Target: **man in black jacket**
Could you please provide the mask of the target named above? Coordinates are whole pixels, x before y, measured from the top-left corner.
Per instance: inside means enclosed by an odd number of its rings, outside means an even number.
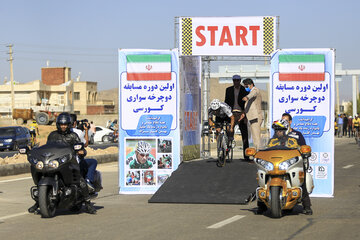
[[[227,88],[226,90],[225,101],[232,109],[233,114],[235,118],[235,124],[238,124],[241,133],[243,144],[243,151],[244,159],[248,161],[249,161],[249,157],[245,156],[245,149],[249,147],[248,135],[247,122],[246,117],[242,119],[240,118],[242,113],[244,113],[245,105],[245,101],[241,100],[248,94],[245,89],[240,83],[241,82],[241,78],[239,75],[235,75],[232,77],[233,81],[233,86]]]

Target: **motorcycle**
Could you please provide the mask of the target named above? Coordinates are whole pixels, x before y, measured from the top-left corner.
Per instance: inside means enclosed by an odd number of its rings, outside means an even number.
[[[314,188],[312,176],[307,170],[309,166],[308,158],[311,156],[311,146],[304,145],[299,148],[290,148],[283,146],[276,146],[257,151],[255,148],[247,148],[245,154],[250,157],[253,157],[258,170],[257,173],[257,179],[259,187],[256,190],[256,197],[258,201],[263,202],[270,211],[272,217],[279,218],[283,215],[283,210],[292,210],[302,199],[302,186],[306,177],[306,186],[309,193],[310,194]]]
[[[102,181],[100,172],[96,170],[94,184],[95,192],[90,194],[84,178],[87,172],[81,171],[80,166],[77,160],[77,152],[85,149],[83,144],[76,144],[73,148],[67,145],[61,145],[52,143],[30,150],[27,148],[22,148],[18,151],[22,154],[27,154],[27,158],[31,166],[31,173],[35,186],[31,187],[30,192],[33,199],[39,203],[40,213],[43,218],[50,218],[55,216],[56,210],[61,208],[76,212],[80,211],[84,202],[96,197],[98,192],[102,189]]]

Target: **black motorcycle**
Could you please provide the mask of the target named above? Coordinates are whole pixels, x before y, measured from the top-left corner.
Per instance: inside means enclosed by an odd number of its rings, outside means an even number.
[[[66,145],[52,143],[30,150],[27,148],[20,148],[20,153],[27,154],[27,158],[31,165],[31,172],[33,180],[36,186],[31,187],[30,192],[33,199],[39,203],[40,213],[43,218],[47,218],[54,217],[57,209],[68,209],[73,212],[80,211],[84,202],[96,197],[98,192],[102,189],[101,182],[101,173],[96,171],[94,184],[95,192],[90,194],[86,183],[84,179],[86,172],[81,170],[78,161],[80,150],[85,151],[83,144],[77,144],[72,148]],[[83,155],[79,158],[84,157],[84,153]]]

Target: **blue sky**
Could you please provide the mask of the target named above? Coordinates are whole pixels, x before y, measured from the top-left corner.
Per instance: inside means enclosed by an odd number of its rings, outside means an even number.
[[[60,67],[67,66],[72,68],[73,79],[81,72],[81,80],[88,81],[97,81],[99,90],[114,88],[118,86],[117,67],[117,48],[141,48],[168,49],[174,47],[174,17],[179,16],[280,16],[280,25],[279,48],[336,48],[336,61],[343,63],[343,68],[350,69],[360,69],[360,48],[358,44],[360,37],[360,5],[359,1],[311,0],[296,1],[292,0],[270,1],[257,0],[249,1],[239,1],[188,0],[178,1],[162,0],[154,1],[76,0],[47,1],[43,0],[7,0],[1,1],[0,16],[0,83],[6,77],[10,79],[10,73],[6,44],[14,43],[14,77],[16,81],[27,82],[41,78],[41,68],[45,66],[48,59],[51,67]],[[340,83],[341,99],[351,99],[351,77]]]

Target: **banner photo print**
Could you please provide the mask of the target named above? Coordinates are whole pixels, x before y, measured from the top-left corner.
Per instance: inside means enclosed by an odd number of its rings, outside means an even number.
[[[311,195],[313,197],[332,197],[334,193],[334,137],[335,75],[334,71],[335,63],[335,53],[333,49],[284,49],[274,53],[271,58],[271,66],[270,121],[281,119],[282,113],[289,113],[292,117],[291,127],[296,130],[302,133],[308,145],[312,147],[312,154],[309,160],[310,166],[307,172],[312,175],[314,182],[314,189]]]
[[[119,174],[119,193],[154,193],[167,179],[180,163],[180,155],[179,148],[180,144],[179,105],[179,61],[177,49],[173,50],[119,50]]]

